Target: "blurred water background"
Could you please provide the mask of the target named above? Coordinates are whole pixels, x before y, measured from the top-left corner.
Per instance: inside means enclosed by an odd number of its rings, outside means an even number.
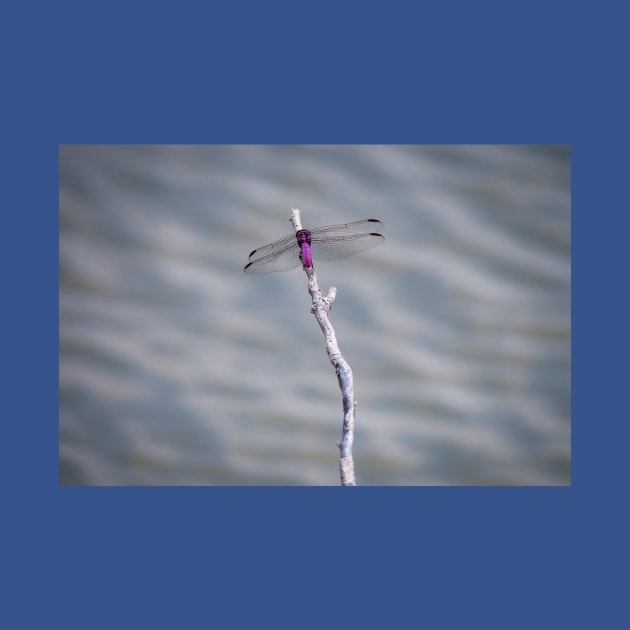
[[[299,208],[306,228],[376,217],[384,223],[385,244],[341,261],[315,264],[322,290],[339,289],[330,317],[343,355],[353,368],[357,401],[354,454],[357,485],[565,485],[571,483],[571,246],[570,147],[561,146],[64,146],[60,148],[59,218],[59,483],[66,485],[339,485],[337,444],[342,426],[341,394],[314,317],[302,269],[251,277],[242,272],[250,251],[291,232],[290,208]]]

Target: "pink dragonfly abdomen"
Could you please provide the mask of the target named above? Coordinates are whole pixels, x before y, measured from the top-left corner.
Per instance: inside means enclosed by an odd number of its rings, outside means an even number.
[[[296,232],[296,237],[301,249],[301,254],[300,256],[302,263],[305,267],[312,267],[312,256],[310,248],[311,240],[311,231],[302,229]]]

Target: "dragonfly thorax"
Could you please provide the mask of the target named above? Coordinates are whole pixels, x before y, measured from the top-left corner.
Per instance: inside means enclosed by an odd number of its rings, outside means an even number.
[[[302,245],[305,243],[309,245],[311,244],[311,232],[308,230],[303,229],[296,232],[296,237],[299,244]]]

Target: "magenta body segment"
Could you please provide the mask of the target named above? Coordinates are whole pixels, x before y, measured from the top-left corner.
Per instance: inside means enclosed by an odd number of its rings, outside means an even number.
[[[310,248],[311,242],[311,231],[302,229],[296,232],[296,237],[301,249],[300,257],[304,267],[312,267],[312,256]]]

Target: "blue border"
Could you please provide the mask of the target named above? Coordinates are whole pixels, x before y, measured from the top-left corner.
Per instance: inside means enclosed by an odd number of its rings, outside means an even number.
[[[237,2],[217,10],[200,3],[110,3],[99,7],[73,2],[5,10],[5,59],[20,59],[7,70],[4,122],[10,127],[4,173],[8,174],[4,257],[7,408],[5,415],[6,482],[12,487],[4,507],[5,576],[10,579],[3,616],[20,615],[23,627],[31,627],[41,614],[65,627],[189,627],[193,622],[231,628],[273,622],[274,627],[319,627],[351,621],[386,627],[402,620],[449,628],[476,623],[492,628],[564,627],[576,620],[613,618],[615,586],[607,577],[619,541],[627,520],[606,488],[623,476],[624,466],[613,467],[625,420],[613,435],[603,427],[615,411],[605,369],[584,373],[591,357],[601,357],[602,340],[590,340],[586,327],[620,291],[606,292],[601,259],[610,260],[612,232],[627,234],[621,224],[603,220],[603,213],[618,204],[602,186],[608,148],[598,148],[595,140],[615,131],[613,119],[624,101],[615,99],[628,52],[622,19],[585,15],[573,4],[508,7],[503,3],[442,3],[409,12],[402,3],[383,5],[356,3],[303,5]],[[580,358],[573,371],[574,486],[570,488],[366,488],[346,489],[176,488],[62,488],[57,485],[58,332],[57,219],[58,144],[91,142],[155,143],[382,142],[444,143],[493,142],[569,143],[573,144],[574,356]],[[582,282],[588,277],[598,288],[597,311]],[[584,40],[565,39],[578,28],[589,34]],[[612,600],[600,608],[597,603],[610,585]]]

